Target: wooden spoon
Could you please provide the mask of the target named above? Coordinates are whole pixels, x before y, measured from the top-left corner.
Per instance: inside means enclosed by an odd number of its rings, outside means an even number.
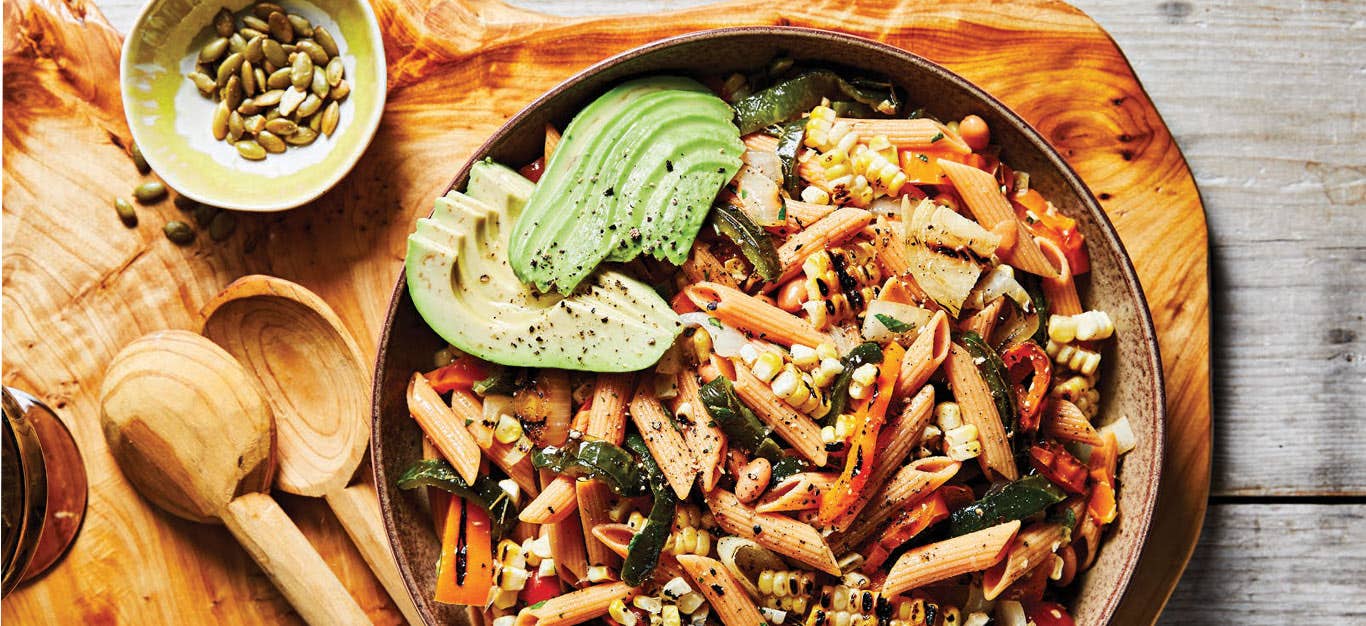
[[[306,621],[313,625],[370,624],[370,620],[296,526],[267,493],[274,469],[274,430],[272,413],[258,384],[228,353],[199,335],[183,331],[160,331],[144,336],[125,347],[111,362],[101,389],[102,426],[112,452],[123,472],[143,496],[172,514],[197,522],[222,521]]]
[[[375,489],[363,480],[349,486],[368,446],[370,435],[369,405],[370,377],[358,346],[337,315],[320,297],[300,285],[274,277],[254,275],[237,279],[204,307],[202,333],[235,357],[263,385],[277,421],[279,470],[274,483],[282,491],[304,496],[325,498],[349,536],[410,624],[424,623],[404,584],[389,546]]]

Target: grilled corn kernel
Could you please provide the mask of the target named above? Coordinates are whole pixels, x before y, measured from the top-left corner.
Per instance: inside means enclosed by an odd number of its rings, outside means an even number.
[[[826,342],[818,345],[816,348],[817,355],[823,362],[828,359],[838,360],[840,356],[837,349],[833,343]]]
[[[742,362],[747,366],[752,367],[755,363],[759,356],[759,351],[751,344],[745,344],[740,347],[739,356]]]
[[[706,362],[711,355],[713,346],[712,339],[708,331],[699,327],[693,334],[692,339],[692,344],[695,360],[699,363]]]
[[[799,384],[799,380],[796,374],[790,370],[785,370],[772,380],[772,391],[778,396],[785,399],[795,393]]]
[[[872,391],[871,387],[854,381],[849,384],[848,392],[851,398],[858,399],[866,399],[871,395]]]
[[[638,595],[632,599],[633,606],[652,614],[659,614],[664,606],[662,601],[657,597],[642,595]]]
[[[960,610],[955,606],[949,606],[943,607],[943,626],[962,626],[962,619]]]
[[[676,603],[680,610],[685,614],[692,615],[702,608],[705,602],[705,597],[699,592],[694,591],[682,595],[678,599]]]
[[[841,413],[836,419],[834,427],[836,440],[842,441],[847,439],[854,430],[854,423],[855,415],[847,413]]]
[[[823,444],[829,444],[834,443],[837,439],[835,428],[832,426],[828,425],[821,428],[821,438]]]
[[[946,455],[950,458],[956,461],[965,461],[969,459],[976,458],[981,454],[981,443],[975,439],[958,445],[951,446],[947,446]]]
[[[500,590],[493,593],[493,600],[492,604],[499,609],[509,609],[516,605],[518,600],[518,592],[510,590]]]
[[[866,386],[872,385],[876,382],[879,372],[879,368],[875,365],[870,363],[866,363],[855,369],[852,374],[852,380]]]
[[[510,444],[520,439],[523,433],[523,429],[519,420],[508,415],[504,414],[499,417],[499,420],[494,430],[494,438],[499,442],[505,444]]]
[[[1049,317],[1048,324],[1048,335],[1051,340],[1060,344],[1070,343],[1076,336],[1077,326],[1077,322],[1074,317],[1054,314]]]
[[[951,446],[958,446],[968,442],[977,440],[979,434],[976,425],[965,424],[955,428],[944,430],[944,441]]]
[[[961,412],[961,407],[955,402],[942,402],[935,406],[935,421],[940,430],[947,431],[956,428],[962,425]]]
[[[810,113],[807,119],[803,141],[806,146],[822,150],[827,149],[831,129],[837,116],[834,110],[827,106],[816,106]]]
[[[663,607],[661,614],[663,626],[681,626],[681,617],[679,607],[671,604]]]
[[[751,371],[754,376],[764,382],[772,382],[782,369],[783,363],[781,356],[771,352],[760,353],[751,367]]]
[[[837,358],[826,357],[821,360],[819,368],[813,372],[813,379],[820,387],[828,386],[837,376],[843,372],[844,366]]]
[[[616,622],[624,626],[635,626],[637,618],[636,614],[629,610],[623,600],[619,598],[613,600],[609,605],[608,615]]]
[[[794,365],[804,370],[810,370],[819,365],[820,360],[816,352],[815,348],[799,344],[796,344],[791,347],[790,354]]]
[[[604,582],[613,580],[614,577],[610,568],[603,565],[593,565],[588,567],[586,578],[591,582]]]
[[[852,588],[865,589],[871,586],[871,579],[863,573],[856,571],[851,571],[842,577],[841,582],[845,585]]]
[[[677,599],[687,594],[692,592],[692,588],[682,576],[671,579],[662,588],[662,593],[671,598]]]
[[[503,567],[516,568],[521,568],[525,567],[526,563],[521,546],[516,542],[509,539],[504,539],[499,542],[497,552],[497,559]]]
[[[557,572],[554,558],[544,558],[540,560],[537,572],[541,577],[555,576]]]
[[[529,573],[525,569],[517,568],[504,568],[500,570],[498,585],[501,590],[510,591],[519,591],[524,588],[529,577]]]
[[[627,526],[633,530],[640,530],[643,526],[646,520],[645,516],[638,511],[632,511],[629,516],[627,522]]]
[[[808,203],[820,205],[829,205],[831,198],[828,192],[814,185],[811,185],[804,188],[800,194],[801,200]]]

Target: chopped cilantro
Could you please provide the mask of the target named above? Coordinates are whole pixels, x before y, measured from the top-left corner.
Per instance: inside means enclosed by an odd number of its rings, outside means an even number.
[[[882,314],[875,314],[876,319],[881,323],[889,330],[895,333],[901,333],[913,330],[913,326],[888,315]]]

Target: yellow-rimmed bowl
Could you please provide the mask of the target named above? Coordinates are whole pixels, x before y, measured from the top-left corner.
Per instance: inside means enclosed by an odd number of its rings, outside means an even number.
[[[360,159],[377,130],[386,99],[386,66],[381,33],[374,13],[367,0],[273,0],[290,11],[327,28],[336,40],[352,91],[340,105],[340,122],[332,137],[320,136],[311,146],[291,147],[282,154],[272,154],[260,162],[242,158],[231,143],[214,139],[209,127],[216,102],[201,95],[185,75],[194,69],[199,49],[214,37],[212,19],[222,6],[240,16],[254,1],[198,2],[191,0],[152,0],[143,9],[123,45],[120,76],[123,106],[132,135],[152,169],[179,194],[209,205],[245,211],[278,211],[293,208],[315,199],[339,182]]]

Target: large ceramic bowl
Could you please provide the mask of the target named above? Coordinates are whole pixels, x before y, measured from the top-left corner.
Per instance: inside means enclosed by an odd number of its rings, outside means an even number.
[[[1083,303],[1109,312],[1119,330],[1104,356],[1102,423],[1127,415],[1138,438],[1137,448],[1123,458],[1120,470],[1120,519],[1108,533],[1095,566],[1083,576],[1073,609],[1079,624],[1106,624],[1120,601],[1140,555],[1155,502],[1161,466],[1165,404],[1158,350],[1150,315],[1135,272],[1112,225],[1080,179],[1037,131],[984,91],[930,61],[889,46],[842,34],[797,28],[755,27],[705,31],[664,40],[615,56],[576,75],[534,101],[501,128],[471,157],[470,164],[485,157],[515,165],[534,160],[542,151],[543,125],[550,121],[561,127],[581,108],[615,82],[631,76],[666,71],[698,74],[751,69],[780,54],[853,66],[895,78],[918,105],[941,119],[958,119],[972,112],[988,121],[1005,163],[1031,174],[1031,184],[1077,221],[1089,244],[1092,272],[1080,280]],[[375,382],[372,450],[376,480],[390,538],[408,588],[429,623],[465,623],[464,610],[431,601],[439,543],[420,492],[398,490],[393,483],[406,466],[420,458],[422,433],[406,411],[404,391],[412,371],[429,368],[431,355],[444,344],[416,312],[402,278],[396,286],[380,347]],[[469,164],[454,177],[452,189],[464,186]]]

